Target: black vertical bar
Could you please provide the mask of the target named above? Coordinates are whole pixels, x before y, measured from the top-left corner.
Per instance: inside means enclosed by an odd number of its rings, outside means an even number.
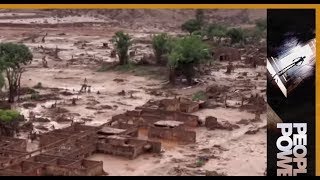
[[[269,111],[273,111],[283,123],[307,123],[307,162],[307,173],[302,175],[315,176],[315,92],[315,63],[311,63],[310,68],[308,71],[311,75],[308,76],[296,74],[293,76],[302,77],[302,82],[297,85],[292,91],[290,87],[295,81],[283,82],[289,92],[286,98],[279,88],[275,83],[272,76],[268,72],[267,94],[268,104],[270,108]],[[271,59],[271,57],[280,59],[286,54],[292,53],[293,48],[299,45],[303,46],[315,38],[315,9],[268,9],[267,14],[267,19],[268,29],[267,40],[268,46],[267,57]],[[273,117],[268,116],[267,147],[267,176],[277,176],[277,153],[279,153],[276,143],[277,139],[281,136],[281,132],[276,127]],[[293,168],[297,167],[293,162]]]

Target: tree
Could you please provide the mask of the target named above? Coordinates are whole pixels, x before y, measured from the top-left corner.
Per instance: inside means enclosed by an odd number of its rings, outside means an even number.
[[[20,119],[21,120],[23,120],[23,116],[20,115],[20,113],[14,110],[4,110],[0,109],[0,136],[2,135],[6,136],[10,136],[12,137],[16,131],[18,127]]]
[[[174,45],[172,50],[169,55],[169,60],[168,64],[170,71],[170,76],[169,78],[171,83],[174,84],[175,82],[176,71],[180,71],[186,78],[189,84],[191,84],[193,76],[195,75],[194,66],[204,61],[209,59],[210,55],[209,51],[209,47],[197,36],[195,36],[191,35],[183,38],[177,39],[174,43]]]
[[[117,31],[113,37],[112,36],[112,41],[114,45],[116,51],[119,58],[119,64],[122,65],[128,64],[129,60],[128,62],[129,57],[128,54],[129,49],[132,44],[132,41],[130,36],[121,31]]]
[[[183,31],[186,31],[190,33],[190,35],[195,31],[201,30],[201,24],[198,20],[194,19],[193,19],[186,21],[181,27]]]
[[[0,65],[1,71],[5,72],[9,87],[9,97],[8,99],[9,103],[13,103],[15,98],[19,93],[21,77],[24,70],[23,65],[26,65],[32,62],[33,56],[31,52],[28,47],[22,44],[6,43],[1,43],[0,46]]]
[[[226,35],[231,38],[231,43],[239,43],[245,40],[244,34],[242,29],[238,28],[233,28],[229,30],[228,31]]]
[[[205,17],[204,12],[202,9],[197,9],[196,12],[196,17],[195,15],[196,20],[201,24],[199,25],[204,25],[205,21],[204,23],[205,19],[204,21]]]
[[[152,45],[153,49],[157,62],[157,64],[163,64],[167,62],[167,56],[171,48],[171,42],[170,37],[165,33],[164,33],[157,35],[153,36],[152,41]]]
[[[0,93],[2,89],[5,85],[5,79],[1,71],[0,74]]]
[[[210,24],[206,29],[206,33],[207,37],[211,40],[214,40],[215,37],[218,38],[219,43],[221,40],[221,38],[226,37],[227,33],[227,28],[223,26],[216,24]]]

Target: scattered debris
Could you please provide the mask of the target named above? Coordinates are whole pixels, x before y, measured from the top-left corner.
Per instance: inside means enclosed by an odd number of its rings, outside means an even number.
[[[34,108],[37,106],[35,103],[25,103],[21,105],[23,106],[22,107],[27,109]]]
[[[47,118],[40,117],[38,118],[34,118],[33,117],[32,122],[43,122],[41,123],[52,122]]]
[[[117,95],[124,96],[126,95],[126,92],[123,90],[117,93],[119,94]]]
[[[210,116],[205,119],[205,127],[206,125],[207,129],[212,130],[218,129],[227,130],[232,131],[230,130],[241,128],[237,125],[234,125],[228,122],[220,123],[218,122],[217,118]]]

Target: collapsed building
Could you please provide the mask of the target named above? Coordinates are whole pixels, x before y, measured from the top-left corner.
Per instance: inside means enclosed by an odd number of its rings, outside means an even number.
[[[266,46],[257,46],[259,47],[252,46],[248,46],[241,50],[242,54],[242,60],[243,60],[245,64],[252,64],[253,66],[258,65],[264,65],[266,64],[266,60],[267,48]]]
[[[221,62],[230,62],[242,60],[245,64],[252,64],[253,66],[260,65],[265,65],[267,48],[265,47],[267,46],[257,46],[259,47],[253,46],[247,46],[241,49],[240,49],[229,47],[222,47],[214,49],[212,52],[213,59],[217,60]]]
[[[149,102],[145,105],[119,115],[113,116],[111,121],[98,127],[88,126],[75,123],[69,127],[61,129],[57,129],[47,133],[38,135],[39,141],[39,146],[37,150],[30,152],[27,151],[27,141],[23,139],[19,139],[4,137],[0,137],[0,175],[29,176],[89,176],[106,175],[103,169],[103,162],[88,160],[85,159],[96,153],[100,153],[124,157],[129,159],[133,159],[145,153],[161,153],[162,148],[161,143],[161,139],[192,143],[196,142],[196,134],[193,129],[199,126],[199,117],[186,113],[197,111],[200,107],[198,103],[182,99],[166,99],[154,102]],[[146,137],[141,137],[140,130],[143,129],[147,130]]]
[[[213,55],[213,59],[218,60],[221,62],[238,61],[241,59],[241,55],[240,51],[236,48],[228,47],[221,47],[213,50],[212,55]]]

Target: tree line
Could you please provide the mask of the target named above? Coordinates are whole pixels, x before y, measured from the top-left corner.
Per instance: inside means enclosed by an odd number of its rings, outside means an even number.
[[[177,75],[184,75],[188,83],[192,85],[192,79],[195,74],[195,66],[208,61],[212,60],[211,56],[211,52],[209,44],[202,40],[206,37],[211,41],[219,44],[223,38],[231,38],[231,45],[242,43],[250,43],[256,41],[258,41],[266,36],[266,20],[264,19],[257,20],[255,23],[255,28],[251,29],[234,28],[230,28],[220,24],[210,24],[205,22],[205,15],[203,10],[197,10],[196,13],[195,18],[188,20],[181,25],[181,29],[189,33],[190,34],[183,37],[173,37],[165,33],[157,34],[152,37],[152,48],[158,65],[167,65],[169,72],[168,78],[171,84],[175,84],[175,82]],[[120,65],[124,65],[129,63],[128,51],[132,44],[132,40],[130,36],[122,31],[120,31],[115,33],[112,40],[113,43],[119,58]]]

